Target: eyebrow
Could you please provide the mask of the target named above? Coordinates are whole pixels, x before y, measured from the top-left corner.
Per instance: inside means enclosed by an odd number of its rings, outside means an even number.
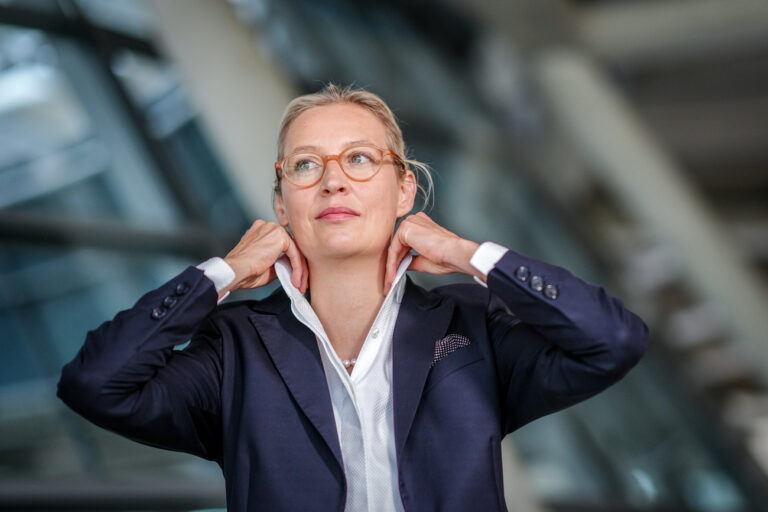
[[[355,140],[344,143],[344,148],[346,148],[358,145],[369,145],[378,146],[370,141],[363,139],[359,140]],[[295,148],[288,154],[294,153],[300,151],[311,151],[316,152],[320,149],[316,146],[310,145],[303,145]]]

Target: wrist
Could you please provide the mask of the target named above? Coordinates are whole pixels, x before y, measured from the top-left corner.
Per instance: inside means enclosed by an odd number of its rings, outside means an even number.
[[[233,289],[236,289],[230,285],[229,285],[217,291],[218,298],[216,302],[220,302],[230,294]]]
[[[470,260],[470,265],[480,274],[475,274],[475,279],[484,286],[487,286],[487,276],[496,265],[501,258],[508,252],[508,248],[499,244],[489,241],[481,243],[476,249]]]
[[[235,272],[231,265],[224,259],[219,257],[212,257],[196,266],[203,271],[206,277],[212,281],[215,287],[218,297],[219,302],[225,298],[234,287],[232,285],[235,279]]]
[[[241,278],[239,277],[242,275],[242,271],[240,267],[236,258],[232,258],[228,256],[223,258],[223,261],[232,269],[233,273],[232,280],[228,283],[227,288],[231,289],[235,289]]]
[[[484,280],[486,276],[471,265],[470,261],[480,244],[471,240],[461,239],[457,245],[458,249],[454,251],[455,259],[453,266],[455,267],[461,272],[471,276],[476,276]]]

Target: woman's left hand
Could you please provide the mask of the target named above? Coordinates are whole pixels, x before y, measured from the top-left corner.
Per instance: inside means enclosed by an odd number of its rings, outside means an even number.
[[[435,274],[443,274],[459,272],[484,278],[482,274],[469,264],[469,260],[480,245],[476,242],[464,239],[449,231],[436,223],[422,211],[408,216],[401,222],[390,243],[387,258],[384,287],[384,294],[388,293],[400,262],[412,248],[419,253],[412,260],[408,269]]]

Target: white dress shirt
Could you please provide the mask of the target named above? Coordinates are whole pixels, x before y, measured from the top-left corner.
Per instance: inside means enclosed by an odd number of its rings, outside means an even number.
[[[291,266],[287,257],[283,256],[275,262],[275,272],[290,301],[293,314],[315,333],[330,394],[347,484],[346,511],[391,512],[404,510],[398,487],[398,474],[396,462],[392,390],[392,346],[394,327],[406,285],[405,273],[413,257],[408,253],[399,266],[393,283],[364,341],[351,374],[345,368],[308,300],[291,282]],[[469,262],[486,276],[508,249],[492,242],[483,242],[475,252]],[[228,285],[234,278],[234,272],[222,258],[212,258],[198,265],[215,284],[217,291]],[[486,283],[475,276],[477,282],[487,287]]]
[[[350,376],[334,349],[321,323],[306,298],[290,282],[291,268],[287,258],[279,260],[275,265],[277,275],[290,298],[294,315],[315,333],[330,393],[347,483],[346,511],[404,511],[399,494],[394,437],[394,425],[392,391],[392,341],[395,322],[406,283],[405,272],[412,258],[409,253],[401,262],[394,281],[364,341]]]

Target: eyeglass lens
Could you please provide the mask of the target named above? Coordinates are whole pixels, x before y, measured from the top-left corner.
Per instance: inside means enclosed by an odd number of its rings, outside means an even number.
[[[366,146],[350,147],[338,156],[338,160],[343,170],[351,177],[357,179],[366,179],[375,173],[381,165],[383,157],[382,152],[376,148]],[[324,168],[323,158],[319,155],[312,153],[297,153],[286,158],[283,166],[283,170],[289,180],[298,184],[311,183],[318,179]]]

